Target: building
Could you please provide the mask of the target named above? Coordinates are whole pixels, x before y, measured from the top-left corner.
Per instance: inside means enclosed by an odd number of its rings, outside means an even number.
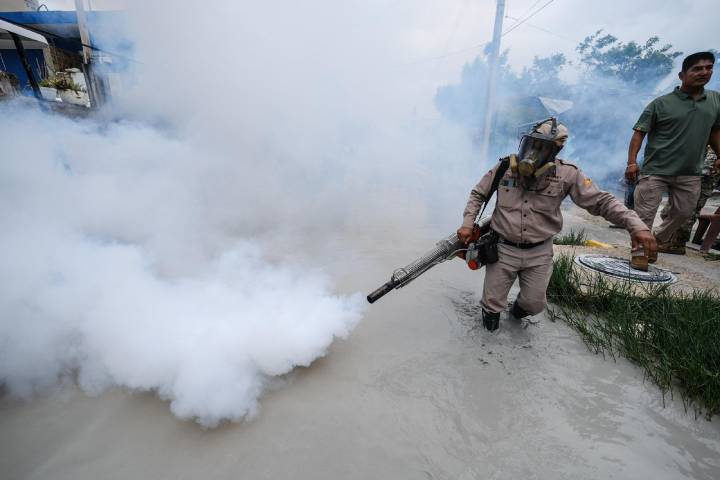
[[[17,87],[22,92],[31,95],[30,83],[11,35],[6,24],[5,28],[0,28],[0,70],[17,79],[18,83]],[[43,78],[46,74],[48,61],[49,47],[47,41],[40,41],[36,38],[29,38],[27,31],[24,35],[18,31],[30,66],[37,79]],[[0,3],[0,19],[8,21],[13,13],[26,13],[36,11],[39,6],[37,1],[25,0],[6,0]]]
[[[55,79],[59,74],[73,79],[73,85],[79,85],[90,99],[95,99],[97,104],[102,104],[109,91],[107,79],[104,73],[112,71],[113,55],[103,54],[97,46],[99,37],[90,36],[93,25],[117,24],[121,12],[110,10],[50,11],[37,1],[14,0],[0,2],[0,22],[25,28],[41,37],[44,41],[35,40],[26,36],[21,37],[24,54],[36,83]],[[32,83],[23,64],[21,57],[8,31],[0,28],[0,70],[8,73],[17,78],[19,92],[25,95],[34,95]],[[83,5],[83,1],[75,3]]]

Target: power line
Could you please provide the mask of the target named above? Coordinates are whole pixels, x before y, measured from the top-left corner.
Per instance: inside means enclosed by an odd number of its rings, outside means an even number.
[[[526,23],[525,25],[536,29],[557,37],[574,43],[579,43],[579,41],[571,39],[571,38],[561,35],[549,30],[531,23]],[[513,17],[506,14],[506,18],[513,20],[519,20],[519,18]]]
[[[511,32],[541,11],[555,1],[556,0],[550,0],[542,6],[537,10],[532,13],[517,23],[515,24],[502,34],[503,36]]]
[[[476,50],[480,48],[484,48],[493,42],[485,42],[485,43],[446,53],[446,54],[438,56],[420,59],[402,64],[404,66],[414,65],[431,61],[438,60],[445,58],[462,53]]]
[[[402,64],[404,66],[408,66],[433,61],[439,60],[462,53],[479,49],[484,48],[493,42],[489,41],[462,49],[446,53],[445,54],[433,57],[420,59]],[[507,30],[500,35],[505,36],[511,32],[554,2],[556,0],[550,0],[533,12],[513,25]],[[541,0],[535,2],[531,8],[538,4]]]
[[[442,56],[438,60],[438,67],[440,63],[439,60],[446,58],[446,55],[450,46],[451,41],[453,38],[460,22],[462,11],[463,13],[463,3],[459,2],[457,10],[453,24],[450,32],[443,48],[443,52]]]
[[[539,4],[542,0],[537,0],[522,14],[524,15],[528,14],[533,8]]]
[[[517,22],[519,22],[521,18],[522,18],[530,12],[531,12],[534,7],[539,4],[542,0],[536,0],[529,8],[525,10],[523,14],[518,17],[520,18],[513,18],[508,16],[508,18],[510,18],[516,21]]]
[[[461,1],[458,6],[458,7],[452,27],[449,35],[445,43],[443,50],[446,51],[450,45],[450,43],[453,38],[455,34],[461,18],[461,14],[463,13],[463,5]]]

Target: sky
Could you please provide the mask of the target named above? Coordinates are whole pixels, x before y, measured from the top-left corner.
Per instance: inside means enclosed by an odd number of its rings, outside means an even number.
[[[502,50],[508,49],[510,67],[517,71],[530,64],[535,56],[546,56],[560,51],[571,60],[576,58],[575,48],[585,37],[601,29],[626,41],[644,42],[653,35],[660,35],[661,44],[670,43],[677,49],[686,53],[720,47],[720,31],[717,27],[716,16],[706,14],[713,9],[713,0],[641,0],[630,2],[619,0],[591,1],[569,0],[508,0],[506,4],[503,31],[513,30],[502,37]],[[423,96],[430,98],[437,87],[457,80],[463,65],[482,52],[485,44],[491,39],[496,3],[492,0],[388,0],[365,2],[362,8],[368,14],[358,18],[356,27],[370,33],[377,29],[379,42],[383,42],[382,70],[395,69]],[[124,3],[139,5],[131,0],[89,0],[93,8],[110,8]],[[45,1],[50,9],[72,9],[74,4],[72,0]],[[176,8],[200,8],[203,2],[175,1]],[[571,81],[578,75],[577,67],[569,66],[561,76]],[[311,2],[305,4],[309,12],[317,7],[319,16],[322,2]],[[331,12],[323,21],[334,22]],[[354,9],[353,2],[347,2],[349,11]],[[276,26],[266,25],[270,30]]]
[[[516,72],[530,64],[535,56],[545,56],[558,52],[565,54],[570,60],[577,59],[575,48],[585,37],[601,29],[625,41],[644,42],[653,35],[660,35],[661,44],[670,43],[677,49],[687,53],[720,47],[720,31],[717,27],[717,17],[706,13],[714,9],[712,0],[684,1],[654,1],[642,0],[631,2],[612,0],[599,1],[555,0],[548,4],[548,0],[509,0],[506,4],[506,14],[503,30],[514,29],[502,37],[502,50],[509,49],[509,63]],[[468,49],[491,40],[496,2],[489,0],[458,0],[443,2],[426,2],[428,12],[416,25],[410,57],[419,60],[444,56],[439,60],[418,61],[415,67],[419,76],[427,76],[428,83],[452,82],[464,64],[481,52],[481,48]],[[518,27],[512,27],[533,12],[538,12]],[[570,67],[563,77],[572,79],[575,74]]]
[[[683,51],[699,50],[720,44],[720,32],[717,28],[717,18],[707,13],[713,10],[714,0],[641,0],[630,2],[619,0],[590,1],[584,0],[537,0],[507,0],[505,10],[504,31],[532,13],[536,14],[503,38],[503,48],[511,48],[510,63],[517,68],[526,65],[536,55],[544,55],[552,51],[560,51],[571,56],[577,43],[590,33],[602,29],[625,40],[645,41],[651,35],[661,35],[661,39],[671,43]],[[470,59],[482,49],[474,47],[491,40],[496,4],[494,0],[389,0],[375,3],[380,7],[379,14],[396,19],[401,28],[407,27],[407,61],[428,59],[453,53],[443,63],[456,66]],[[43,1],[51,9],[74,9],[74,0]],[[89,0],[93,8],[109,8],[124,2],[116,0]],[[197,8],[205,2],[181,1],[174,2],[178,7]],[[307,2],[309,9],[313,2]]]

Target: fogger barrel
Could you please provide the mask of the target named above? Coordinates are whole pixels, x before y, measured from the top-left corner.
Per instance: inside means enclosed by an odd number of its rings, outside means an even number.
[[[394,271],[389,281],[384,284],[367,296],[367,301],[372,304],[394,289],[403,287],[415,279],[434,266],[445,261],[453,258],[460,252],[465,250],[466,246],[463,242],[459,240],[458,235],[455,233],[444,239],[438,242],[435,247],[413,262],[405,266]],[[489,231],[490,221],[490,217],[479,220],[481,221],[477,225],[479,234],[482,235]]]

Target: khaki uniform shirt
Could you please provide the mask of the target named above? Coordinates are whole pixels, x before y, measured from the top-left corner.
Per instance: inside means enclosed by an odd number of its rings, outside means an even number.
[[[524,189],[518,182],[515,174],[509,168],[501,180],[497,192],[498,198],[492,217],[491,228],[508,241],[520,243],[532,243],[544,241],[562,230],[563,220],[560,207],[564,198],[569,194],[574,203],[595,215],[599,215],[614,224],[622,226],[631,233],[648,229],[634,211],[628,209],[610,193],[601,190],[574,165],[557,159],[555,169],[550,169],[546,175],[542,176],[530,190]],[[472,190],[463,214],[463,226],[468,227],[472,226],[491,187],[493,177],[501,162],[488,172]]]

